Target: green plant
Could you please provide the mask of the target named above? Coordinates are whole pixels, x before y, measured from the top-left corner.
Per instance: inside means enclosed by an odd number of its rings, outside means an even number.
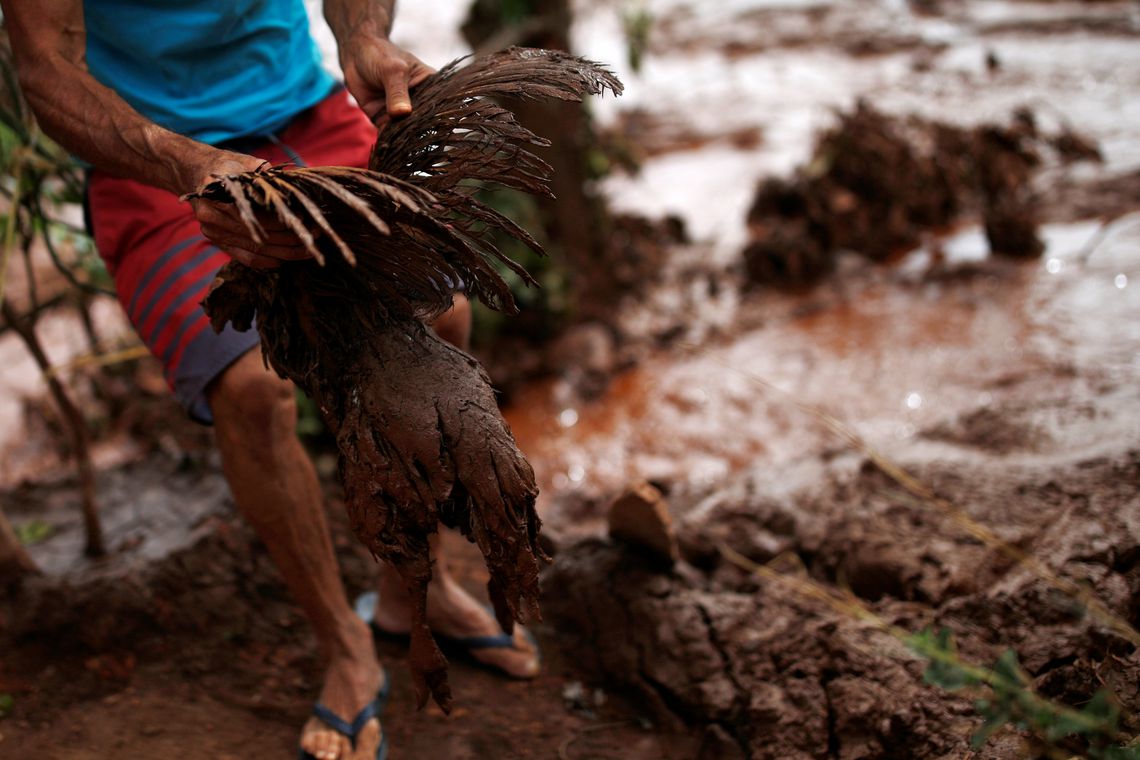
[[[475,302],[473,306],[473,342],[478,347],[490,347],[501,336],[520,336],[535,342],[548,339],[560,331],[567,319],[570,293],[566,266],[560,255],[541,256],[511,236],[492,231],[491,238],[494,245],[510,258],[522,265],[539,283],[539,287],[528,286],[522,278],[502,264],[495,264],[496,270],[508,285],[521,313],[510,317]],[[541,211],[533,197],[517,191],[483,189],[476,192],[478,200],[506,216],[525,230],[543,229]],[[539,233],[540,243],[549,250],[557,250],[557,242],[548,240]]]
[[[31,546],[42,542],[48,539],[54,532],[53,526],[41,520],[34,520],[15,527],[15,532],[20,542],[25,546]]]
[[[622,15],[622,23],[627,45],[627,57],[629,65],[634,72],[640,72],[643,64],[644,58],[649,46],[649,37],[653,22],[653,15],[640,3],[635,6],[626,8]]]
[[[28,272],[33,303],[35,298],[30,256],[33,241],[42,241],[56,269],[75,287],[88,292],[110,292],[110,279],[84,229],[68,222],[56,212],[61,207],[80,204],[83,198],[82,168],[73,157],[41,133],[19,90],[10,54],[4,47],[0,49],[0,192],[9,202],[9,212],[1,217],[4,231],[4,252],[0,267],[0,300],[3,296],[9,257],[19,241]]]
[[[89,450],[89,435],[85,419],[53,369],[34,327],[39,316],[59,301],[40,302],[32,259],[33,247],[41,241],[57,269],[77,288],[91,293],[106,290],[107,273],[92,260],[92,247],[83,243],[71,246],[72,261],[65,261],[59,244],[65,240],[84,240],[85,232],[60,218],[56,211],[61,205],[77,203],[82,197],[81,167],[68,153],[41,134],[19,90],[11,54],[6,44],[0,44],[0,194],[7,199],[8,212],[2,219],[3,237],[0,255],[0,310],[6,326],[20,337],[43,374],[68,433],[79,476],[88,556],[99,556],[106,552],[96,504],[94,471]],[[27,275],[27,308],[21,313],[5,298],[8,268],[12,252],[21,251]],[[85,315],[86,301],[81,298],[75,302]]]
[[[1114,695],[1106,688],[1101,688],[1084,707],[1078,710],[1046,699],[1034,692],[1029,677],[1020,666],[1015,650],[1006,650],[989,670],[975,666],[960,660],[952,633],[944,628],[936,632],[929,628],[907,638],[907,643],[914,651],[931,660],[923,675],[926,682],[952,692],[973,687],[985,687],[989,692],[976,701],[976,710],[984,721],[970,740],[974,749],[980,748],[998,731],[1007,725],[1030,734],[1046,755],[1067,758],[1076,751],[1096,760],[1140,760],[1140,747],[1134,741],[1124,745],[1120,724],[1120,707]]]
[[[796,567],[795,557],[780,556],[767,565],[754,562],[721,542],[717,547],[722,557],[738,567],[756,575],[787,586],[804,597],[822,602],[838,613],[863,622],[905,644],[913,651],[931,661],[923,677],[928,683],[953,691],[971,687],[989,689],[975,705],[984,722],[970,740],[975,747],[981,746],[999,729],[1007,724],[1027,732],[1046,757],[1071,758],[1076,750],[1095,760],[1140,760],[1140,745],[1135,738],[1130,740],[1120,729],[1120,710],[1114,697],[1106,690],[1099,691],[1082,710],[1049,700],[1033,691],[1012,650],[1003,654],[992,669],[964,661],[959,657],[953,637],[948,630],[912,632],[886,621],[857,598],[826,586],[806,575],[780,570],[773,566],[790,559]]]

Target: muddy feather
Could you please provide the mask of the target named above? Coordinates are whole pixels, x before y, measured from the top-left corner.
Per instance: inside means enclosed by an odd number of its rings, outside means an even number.
[[[429,539],[441,524],[457,529],[482,550],[490,573],[488,592],[502,627],[538,618],[539,527],[534,474],[499,412],[488,376],[474,358],[438,339],[422,322],[449,309],[456,285],[495,309],[517,311],[509,288],[492,264],[499,260],[529,280],[525,272],[490,243],[490,232],[503,232],[542,252],[529,233],[473,197],[476,186],[491,184],[548,196],[550,167],[528,149],[549,144],[519,124],[505,104],[512,98],[573,100],[623,88],[614,75],[597,64],[560,52],[514,48],[461,64],[457,60],[416,88],[412,115],[384,126],[372,150],[369,169],[276,167],[222,178],[203,189],[199,196],[236,204],[253,237],[261,239],[255,211],[320,234],[299,237],[316,248],[314,260],[286,263],[274,270],[257,271],[234,262],[225,266],[203,304],[216,331],[231,322],[239,331],[257,325],[267,363],[314,398],[338,444],[348,512],[353,530],[375,556],[394,564],[414,601],[410,663],[420,706],[431,696],[447,711],[451,700],[444,658],[426,626],[426,587],[432,576]]]

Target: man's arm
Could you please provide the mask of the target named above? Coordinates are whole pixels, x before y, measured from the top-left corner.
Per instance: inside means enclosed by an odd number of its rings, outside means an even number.
[[[374,123],[407,115],[413,109],[408,90],[432,73],[432,69],[411,54],[394,45],[389,39],[394,13],[395,0],[324,0],[324,15],[338,42],[339,58],[347,87],[360,106]]]
[[[43,131],[67,150],[107,173],[138,180],[180,195],[198,189],[214,175],[254,170],[264,162],[254,157],[218,149],[164,129],[138,113],[112,90],[99,82],[86,70],[86,40],[82,0],[0,0],[23,92]],[[194,209],[207,238],[239,260],[254,266],[274,266],[279,259],[305,258],[300,242],[287,231],[273,229],[261,244],[251,240],[232,206],[195,200]]]

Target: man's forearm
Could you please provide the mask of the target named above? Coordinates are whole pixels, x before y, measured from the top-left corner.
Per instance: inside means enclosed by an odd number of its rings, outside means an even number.
[[[323,6],[325,18],[339,44],[343,48],[354,34],[362,34],[387,39],[390,34],[395,10],[395,0],[324,0]]]
[[[24,93],[44,132],[70,152],[96,167],[109,173],[138,180],[178,194],[192,191],[204,179],[205,167],[212,163],[218,150],[160,127],[136,112],[114,92],[99,83],[85,71],[74,67],[50,67],[39,64],[21,77]]]
[[[162,128],[141,115],[112,90],[95,80],[85,67],[85,33],[82,22],[82,6],[71,0],[32,3],[19,0],[6,0],[3,4],[21,87],[43,131],[69,151],[103,171],[139,180],[176,193],[190,192],[204,179],[210,165],[218,163],[223,152]]]

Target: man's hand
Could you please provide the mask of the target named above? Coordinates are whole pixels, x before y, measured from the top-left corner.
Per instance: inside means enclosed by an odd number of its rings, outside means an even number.
[[[395,45],[385,37],[360,31],[340,46],[340,57],[347,88],[373,123],[380,125],[389,118],[399,118],[410,113],[412,108],[409,90],[429,76],[434,71],[413,55]]]
[[[433,70],[413,55],[393,44],[389,39],[395,0],[324,0],[324,15],[337,40],[340,64],[344,73],[346,86],[366,115],[379,126],[390,118],[399,118],[411,112],[412,106],[409,90],[430,75]]]
[[[253,268],[262,269],[277,267],[283,261],[307,259],[311,256],[296,235],[276,219],[263,214],[258,214],[258,221],[264,233],[260,242],[255,240],[240,216],[235,204],[194,198],[191,204],[204,236],[212,243],[238,261]],[[216,155],[208,162],[195,168],[191,185],[199,191],[216,178],[224,175],[255,171],[267,163],[255,157],[226,151],[215,151]]]

